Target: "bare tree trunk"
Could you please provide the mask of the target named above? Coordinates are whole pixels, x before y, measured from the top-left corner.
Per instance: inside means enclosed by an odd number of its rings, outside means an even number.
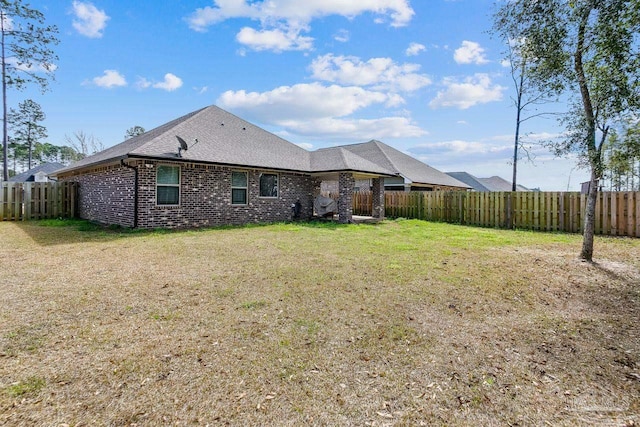
[[[7,100],[6,93],[7,87],[6,78],[5,45],[5,37],[4,20],[5,16],[4,11],[0,11],[1,52],[2,68],[2,92],[3,114],[3,180],[7,182],[9,177],[8,168],[8,146],[7,123]]]
[[[525,69],[525,60],[523,57],[520,66],[520,75],[519,84],[514,76],[514,82],[516,82],[517,90],[517,110],[516,125],[514,143],[513,165],[512,186],[512,191],[517,191],[517,164],[518,160],[519,138],[519,134],[521,122],[521,115],[523,108],[522,104]],[[513,73],[513,67],[512,69],[512,75]]]
[[[517,109],[517,113],[514,146],[513,163],[512,187],[512,191],[517,191],[517,165],[518,159],[519,137],[520,124],[521,109],[522,111],[521,104],[522,94],[520,90],[518,92]]]
[[[32,145],[33,145],[31,137],[31,125],[29,125],[27,137],[28,149],[28,169],[29,171],[32,167],[32,153],[33,155]]]
[[[587,200],[586,212],[584,221],[583,240],[582,249],[580,254],[580,258],[586,261],[593,262],[594,231],[595,233],[595,211],[598,189],[598,181],[596,177],[596,171],[592,168],[591,178]]]
[[[583,243],[580,258],[591,263],[593,259],[594,234],[595,218],[595,208],[596,204],[598,180],[602,174],[602,156],[601,156],[603,145],[601,144],[599,148],[596,145],[596,120],[583,65],[583,56],[585,45],[586,29],[590,14],[594,7],[593,1],[584,7],[579,25],[577,35],[577,43],[574,55],[574,68],[576,73],[584,111],[587,127],[587,131],[586,140],[589,163],[591,167],[591,177],[585,217],[583,236]],[[604,132],[603,139],[606,138],[606,132]]]

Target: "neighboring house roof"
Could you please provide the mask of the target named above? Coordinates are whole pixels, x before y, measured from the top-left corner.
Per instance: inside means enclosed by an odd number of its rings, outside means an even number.
[[[52,173],[65,167],[62,163],[52,162],[47,162],[34,167],[26,171],[9,178],[9,182],[30,182],[35,180],[34,178],[36,174],[41,173],[48,175]]]
[[[487,178],[478,178],[484,185],[492,189],[491,191],[512,191],[512,183],[498,176],[494,176]],[[529,189],[523,186],[516,184],[516,191],[530,191]]]
[[[466,172],[447,172],[447,174],[469,185],[476,191],[512,191],[512,184],[506,180],[498,176],[494,176],[487,178],[478,178]],[[520,185],[516,185],[517,191],[530,191],[529,189]]]
[[[437,185],[464,188],[471,188],[467,184],[456,179],[388,145],[376,140],[373,140],[368,142],[364,143],[341,146],[342,149],[347,150],[400,175],[413,184],[418,184]]]
[[[481,182],[474,176],[466,172],[447,172],[447,176],[448,175],[466,184],[476,191],[492,191]]]
[[[492,189],[491,191],[510,191],[513,187],[510,182],[505,179],[498,176],[494,176],[487,178],[478,178],[484,185]],[[516,183],[516,191],[532,191],[524,186]]]

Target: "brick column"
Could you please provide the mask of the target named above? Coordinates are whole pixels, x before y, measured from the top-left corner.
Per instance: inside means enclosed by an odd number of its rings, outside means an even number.
[[[384,204],[385,200],[384,191],[384,178],[373,178],[372,181],[372,217],[379,219],[384,219],[385,215],[385,208]]]
[[[352,173],[343,173],[345,172],[339,174],[339,181],[338,186],[339,194],[338,205],[339,223],[352,223],[353,205],[353,191],[355,183],[355,180]]]
[[[308,218],[312,218],[316,214],[314,210],[314,206],[315,200],[321,193],[321,185],[322,181],[320,179],[313,177],[310,181],[310,192],[308,196],[309,210]]]

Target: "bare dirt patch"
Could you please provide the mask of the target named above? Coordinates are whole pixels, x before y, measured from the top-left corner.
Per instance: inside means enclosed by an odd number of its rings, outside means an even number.
[[[15,425],[447,425],[637,425],[640,421],[640,241],[628,239],[597,239],[595,264],[578,262],[579,236],[488,230],[412,221],[395,221],[376,225],[346,226],[302,224],[180,232],[128,233],[0,222],[0,296],[0,424]]]

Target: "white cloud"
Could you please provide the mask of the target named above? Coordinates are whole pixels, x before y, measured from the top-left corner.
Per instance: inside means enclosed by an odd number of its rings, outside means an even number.
[[[406,50],[405,52],[406,56],[415,56],[417,55],[421,52],[426,50],[426,46],[423,45],[423,44],[412,42]]]
[[[325,118],[307,121],[298,121],[285,123],[289,132],[315,139],[323,140],[330,139],[338,141],[359,141],[375,139],[402,138],[413,138],[427,135],[429,133],[410,121],[410,119],[403,117],[381,117],[383,118],[365,119],[347,119]]]
[[[39,63],[33,64],[19,63],[16,57],[10,57],[6,59],[6,64],[20,71],[29,72],[42,72],[44,73],[53,72],[57,69],[57,65],[53,64]]]
[[[282,86],[267,92],[226,91],[217,99],[217,104],[222,107],[244,112],[248,116],[259,117],[261,121],[272,123],[281,122],[288,119],[306,119],[322,117],[340,117],[349,115],[362,108],[375,104],[381,104],[389,101],[390,95],[375,91],[369,91],[359,87],[344,87],[336,85],[326,86],[319,83],[299,84],[292,86]]]
[[[392,94],[352,86],[346,87],[335,85],[327,86],[317,83],[279,87],[267,92],[226,91],[217,99],[216,104],[233,111],[251,120],[281,127],[288,134],[304,135],[314,139],[330,138],[334,139],[359,140],[368,138],[413,137],[424,135],[427,133],[414,124],[407,117],[386,117],[371,119],[356,119],[348,117],[362,109],[376,105],[394,105],[398,98]]]
[[[296,30],[290,29],[284,32],[282,29],[264,30],[259,31],[249,27],[243,27],[236,36],[238,42],[251,48],[257,51],[268,50],[272,50],[276,52],[294,50],[307,50],[311,49],[313,42],[313,38],[300,35],[300,30]]]
[[[249,18],[259,20],[263,22],[274,21],[281,21],[307,23],[314,19],[332,15],[344,16],[350,18],[366,13],[373,13],[384,16],[388,15],[391,19],[391,26],[399,27],[407,25],[415,13],[407,0],[365,0],[355,1],[333,0],[284,0],[276,2],[268,0],[259,1],[237,0],[214,0],[215,7],[198,8],[187,20],[190,27],[197,31],[203,31],[209,26],[227,19],[238,18]]]
[[[98,77],[93,78],[92,81],[96,86],[110,89],[110,88],[126,86],[127,84],[125,77],[116,70],[105,70],[103,75]]]
[[[454,107],[460,109],[466,109],[478,104],[498,101],[502,99],[502,94],[506,87],[491,83],[491,79],[487,74],[479,73],[473,76],[465,78],[461,83],[452,78],[445,78],[443,82],[445,90],[439,91],[436,97],[429,104],[431,108],[450,107]]]
[[[459,64],[484,64],[490,62],[485,58],[484,48],[481,47],[479,43],[465,40],[462,43],[461,47],[455,50],[454,55],[454,60]]]
[[[210,26],[229,19],[240,18],[247,18],[261,22],[262,30],[244,28],[236,37],[241,44],[248,40],[254,43],[246,45],[254,48],[269,49],[273,46],[275,50],[284,51],[282,36],[287,35],[286,40],[295,40],[296,43],[284,44],[284,46],[295,46],[299,50],[312,48],[312,38],[299,36],[301,31],[309,31],[309,24],[315,19],[335,15],[352,18],[365,13],[373,13],[379,17],[374,21],[378,23],[381,16],[391,20],[390,25],[396,27],[406,26],[415,14],[408,0],[369,0],[355,1],[333,0],[282,0],[277,2],[270,0],[214,0],[214,5],[196,9],[192,14],[185,18],[190,28],[203,33]],[[345,40],[344,36],[339,36],[338,40]],[[256,43],[256,37],[261,41]],[[292,38],[293,33],[297,36]]]
[[[167,73],[164,77],[164,81],[153,84],[152,87],[168,91],[173,91],[179,88],[183,85],[183,81],[175,75],[171,73]]]
[[[5,31],[11,31],[15,28],[14,27],[13,19],[5,14],[2,15],[3,21],[3,27]]]
[[[145,89],[151,87],[152,83],[150,81],[143,77],[138,77],[136,84],[136,87],[140,89]]]
[[[347,30],[343,29],[341,29],[334,35],[334,39],[339,42],[344,43],[348,42],[350,39],[350,34]]]
[[[420,154],[435,154],[439,155],[448,154],[455,154],[478,155],[496,153],[510,153],[513,148],[510,144],[500,143],[500,141],[493,142],[491,141],[475,141],[453,140],[439,142],[419,144],[409,149],[409,152]]]
[[[321,80],[348,85],[371,86],[375,89],[408,92],[412,92],[432,83],[426,75],[416,73],[421,67],[417,64],[396,64],[391,58],[372,58],[365,62],[359,58],[350,56],[336,56],[328,54],[317,58],[311,64],[312,77]]]
[[[499,176],[510,182],[512,174],[513,134],[509,136],[510,141],[506,140],[507,135],[499,135],[488,138],[474,141],[462,140],[451,140],[420,144],[408,149],[410,153],[420,160],[442,171],[464,171],[481,178],[495,176]],[[533,145],[530,150],[534,156],[533,163],[521,158],[518,164],[518,173],[517,182],[530,188],[540,187],[544,191],[578,191],[581,183],[589,178],[587,171],[576,168],[577,162],[576,157],[568,158],[557,158],[544,147],[540,145]]]
[[[297,143],[298,146],[307,150],[311,150],[314,147],[313,144],[304,142],[302,143]]]
[[[167,73],[164,77],[164,80],[160,82],[154,82],[147,79],[143,77],[139,77],[135,85],[140,89],[154,88],[169,91],[173,91],[178,89],[183,85],[183,81],[178,77],[171,73]],[[199,93],[203,93],[202,89]],[[206,92],[206,87],[204,88]]]
[[[72,7],[75,18],[72,24],[75,29],[82,35],[92,38],[101,38],[107,22],[110,18],[103,10],[99,10],[91,3],[85,3],[78,1],[73,1]]]

